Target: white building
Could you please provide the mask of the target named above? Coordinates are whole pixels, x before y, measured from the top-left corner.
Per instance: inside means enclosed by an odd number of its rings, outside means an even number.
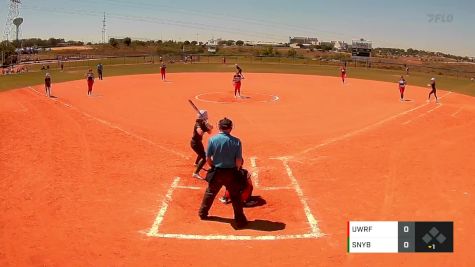
[[[318,38],[314,37],[289,37],[289,44],[294,44],[311,45],[318,45],[319,43]]]
[[[285,44],[279,42],[263,41],[244,41],[245,45],[254,46],[272,46],[274,47],[285,46]]]
[[[214,39],[214,38],[210,40],[207,43],[207,48],[208,52],[212,53],[216,53],[218,45],[222,40],[221,38]]]
[[[348,44],[346,42],[342,41],[334,41],[331,43],[334,43],[334,48],[338,51],[346,51],[348,48]]]

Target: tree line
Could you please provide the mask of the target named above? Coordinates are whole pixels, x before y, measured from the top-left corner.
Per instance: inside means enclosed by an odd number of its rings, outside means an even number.
[[[466,56],[458,56],[450,54],[440,52],[436,52],[421,50],[410,48],[406,49],[392,48],[377,48],[373,49],[373,55],[386,56],[409,56],[432,57],[441,57],[448,58],[461,61],[463,60],[467,61],[471,59],[470,58]]]

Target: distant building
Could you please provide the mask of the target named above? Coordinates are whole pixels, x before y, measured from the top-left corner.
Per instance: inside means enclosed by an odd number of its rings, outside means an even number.
[[[326,41],[321,41],[323,42],[319,42],[319,45],[324,46],[334,46],[335,44],[335,42],[331,41],[330,42]]]
[[[265,46],[282,47],[286,45],[280,42],[261,41],[245,41],[244,44],[250,46]]]
[[[319,41],[318,42],[318,38],[314,37],[289,37],[289,44],[300,44],[308,46],[311,45],[318,45]]]
[[[347,43],[343,41],[335,41],[331,43],[334,43],[334,49],[336,49],[338,51],[347,51],[349,47]]]
[[[214,38],[210,40],[207,43],[207,51],[211,53],[216,53],[218,45],[222,40],[221,38],[214,39]]]

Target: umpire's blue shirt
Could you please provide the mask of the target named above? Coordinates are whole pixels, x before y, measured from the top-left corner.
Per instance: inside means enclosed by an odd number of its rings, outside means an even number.
[[[242,159],[242,148],[240,139],[237,138],[227,133],[221,132],[220,133],[210,138],[208,142],[207,156],[212,158],[214,166],[218,168],[236,168],[236,159]]]

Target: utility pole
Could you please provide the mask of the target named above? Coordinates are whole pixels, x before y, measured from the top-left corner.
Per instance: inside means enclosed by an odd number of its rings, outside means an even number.
[[[106,42],[106,14],[104,11],[104,14],[102,24],[102,43],[105,44]]]

